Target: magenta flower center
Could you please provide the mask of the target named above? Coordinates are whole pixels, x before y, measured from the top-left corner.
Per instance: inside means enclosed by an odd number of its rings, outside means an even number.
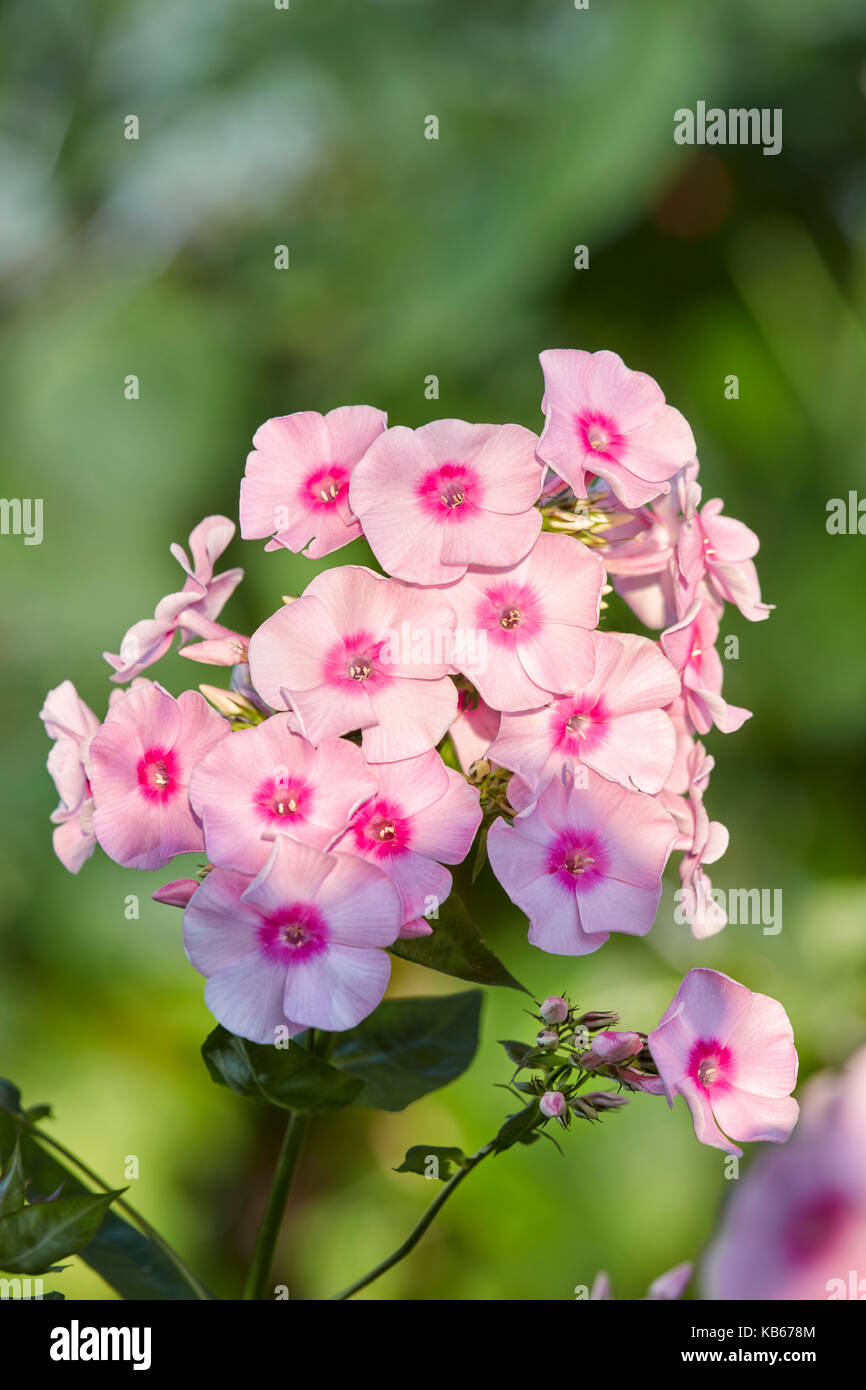
[[[261,948],[268,957],[284,965],[298,964],[320,953],[328,944],[328,931],[325,919],[315,906],[305,903],[294,903],[286,906],[267,918],[263,919],[258,932]]]
[[[608,721],[607,713],[601,701],[577,700],[561,703],[554,712],[551,723],[555,746],[559,751],[579,757],[603,742]]]
[[[826,1191],[813,1197],[791,1215],[786,1226],[785,1237],[792,1258],[799,1261],[812,1260],[831,1244],[850,1215],[850,1201],[845,1195],[836,1191]]]
[[[322,467],[313,472],[305,482],[309,501],[317,507],[330,509],[334,508],[346,489],[349,481],[349,472],[339,464],[331,464]]]
[[[612,419],[598,412],[585,411],[575,419],[576,434],[586,450],[610,457],[623,443],[623,438]]]
[[[498,640],[505,643],[513,642],[517,636],[532,636],[539,632],[542,626],[542,611],[540,602],[531,586],[500,583],[488,589],[477,610],[476,622],[479,629],[486,629],[493,640]]]
[[[548,857],[548,872],[556,876],[561,885],[574,892],[584,892],[606,874],[607,856],[602,840],[593,830],[569,830],[563,832],[552,845]]]
[[[705,1089],[721,1084],[725,1085],[729,1083],[732,1060],[730,1050],[722,1045],[715,1039],[700,1040],[693,1046],[687,1066],[687,1071],[692,1080]]]
[[[177,760],[172,750],[156,747],[146,751],[137,766],[137,776],[138,784],[145,798],[151,802],[164,802],[178,790],[178,777]]]
[[[308,800],[310,787],[300,778],[284,779],[268,777],[260,786],[254,796],[254,803],[267,819],[280,821],[298,816],[303,817],[302,808]]]
[[[403,853],[408,849],[411,836],[411,826],[409,821],[401,812],[401,808],[395,804],[382,800],[376,800],[362,807],[351,826],[357,849],[366,856],[380,859]]]
[[[325,673],[328,679],[348,689],[362,689],[374,685],[379,686],[388,679],[381,658],[385,643],[376,639],[371,633],[362,631],[345,636],[329,655],[325,664]]]
[[[467,465],[451,462],[447,462],[425,474],[418,486],[418,495],[426,510],[440,521],[462,520],[477,510],[481,487],[480,479],[475,470]]]

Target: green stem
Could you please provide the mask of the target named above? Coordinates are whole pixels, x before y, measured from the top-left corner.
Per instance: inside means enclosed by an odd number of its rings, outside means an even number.
[[[275,1248],[293,1180],[311,1121],[311,1114],[307,1111],[292,1111],[286,1129],[272,1185],[259,1227],[253,1256],[243,1294],[243,1300],[263,1300],[268,1282]]]
[[[204,1301],[211,1300],[213,1296],[191,1271],[177,1252],[133,1206],[122,1198],[117,1198],[113,1205],[122,1210],[134,1223],[165,1255],[179,1272],[198,1300]],[[33,1139],[53,1148],[93,1183],[104,1191],[110,1191],[114,1189],[79,1158],[56,1139],[27,1123],[25,1127]]]
[[[404,1242],[388,1257],[366,1275],[333,1297],[331,1301],[344,1301],[372,1283],[402,1260],[413,1250],[447,1201],[469,1174],[495,1148],[492,1140],[468,1159],[445,1185]]]

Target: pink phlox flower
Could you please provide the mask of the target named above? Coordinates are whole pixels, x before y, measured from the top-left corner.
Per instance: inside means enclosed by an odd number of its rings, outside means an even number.
[[[271,537],[266,550],[285,548],[318,559],[360,537],[362,529],[349,503],[349,488],[354,469],[387,425],[387,415],[369,406],[341,406],[324,415],[309,410],[267,420],[256,432],[241,485],[240,506],[241,534],[245,539]]]
[[[759,548],[759,537],[741,522],[721,515],[724,503],[721,499],[712,499],[682,525],[677,542],[677,562],[679,581],[677,588],[677,613],[682,618],[697,597],[702,581],[706,583],[718,602],[731,602],[750,622],[767,619],[774,606],[761,602],[760,587],[753,559]]]
[[[661,790],[672,770],[676,748],[676,732],[664,708],[680,694],[680,681],[675,669],[653,642],[639,636],[597,632],[592,635],[596,669],[590,680],[573,694],[557,698],[541,709],[502,716],[499,734],[489,749],[489,757],[497,764],[517,772],[537,792],[569,765],[582,763],[621,785],[653,793]]]
[[[304,734],[312,743],[362,729],[365,756],[369,762],[393,761],[427,752],[441,740],[457,713],[457,690],[449,675],[456,615],[447,598],[437,592],[409,587],[359,566],[345,566],[320,573],[297,600],[275,612],[253,635],[250,642],[250,673],[257,692],[273,709],[294,709]]]
[[[374,865],[351,855],[326,853],[283,835],[276,837],[269,858],[254,880],[233,870],[213,869],[192,897],[184,913],[184,946],[190,962],[207,980],[205,1003],[219,1022],[233,1033],[258,1043],[274,1043],[282,1034],[291,1036],[309,1027],[339,1032],[353,1027],[374,1010],[383,997],[390,975],[390,961],[385,949],[397,939],[401,916],[400,896],[388,877]]]
[[[162,657],[170,648],[175,632],[179,630],[184,640],[198,632],[202,624],[214,622],[243,576],[243,569],[233,569],[214,576],[214,564],[233,538],[236,525],[224,516],[208,516],[192,531],[189,538],[191,559],[179,544],[171,544],[171,553],[185,571],[186,579],[182,590],[168,595],[157,605],[153,619],[142,620],[131,627],[123,638],[119,654],[104,653],[104,659],[116,669],[111,681],[127,683]]]
[[[685,713],[697,733],[706,735],[714,724],[722,733],[736,732],[751,715],[751,711],[727,704],[721,694],[723,679],[722,663],[715,645],[719,630],[717,618],[706,603],[697,597],[681,619],[661,634],[661,646],[681,678]]]
[[[529,942],[553,954],[580,955],[597,950],[613,931],[642,936],[652,928],[661,894],[661,876],[677,835],[673,819],[651,795],[627,790],[588,770],[585,787],[577,785],[577,779],[553,779],[535,800],[526,801],[526,788],[517,777],[509,782],[509,799],[519,812],[511,826],[499,818],[488,834],[488,852],[493,871],[511,899],[530,919]]]
[[[677,1093],[683,1096],[690,1108],[698,1141],[738,1156],[743,1153],[735,1141],[786,1141],[798,1117],[798,1104],[790,1095],[797,1079],[797,1058],[790,1021],[779,1001],[754,992],[720,972],[700,967],[688,972],[656,1028],[648,1035],[648,1044],[671,1106]]]
[[[519,425],[473,424],[453,419],[434,421],[415,430],[400,426],[388,430],[376,439],[353,474],[349,500],[378,561],[388,573],[403,580],[426,585],[446,584],[464,575],[468,565],[511,566],[526,556],[541,530],[541,514],[534,506],[542,486],[543,468],[536,456],[537,436]]]
[[[714,898],[711,880],[703,869],[705,865],[717,862],[727,851],[730,833],[721,822],[710,821],[702,800],[715,762],[700,742],[695,742],[690,749],[686,762],[688,798],[666,788],[659,796],[660,803],[674,816],[679,833],[675,849],[684,851],[679,867],[681,886],[679,899],[684,916],[697,940],[719,933],[727,923],[727,915],[723,906]]]
[[[512,712],[536,708],[548,702],[552,694],[579,688],[592,678],[595,656],[590,631],[597,625],[604,574],[600,561],[586,547],[567,536],[542,534],[525,560],[507,570],[470,570],[460,581],[441,591],[456,610],[460,641],[455,645],[454,664],[474,685],[487,705],[496,710]]]
[[[220,741],[230,735],[230,724],[212,710],[199,692],[184,691],[177,700],[156,683],[146,682],[112,702],[104,724],[90,743],[91,778],[95,807],[93,823],[97,839],[109,857],[126,867],[148,870],[161,868],[176,855],[204,848],[202,829],[189,803],[188,788],[195,765]]]
[[[696,451],[691,429],[681,413],[667,404],[660,388],[650,376],[628,369],[618,355],[609,351],[591,352],[558,348],[540,353],[545,385],[542,407],[546,420],[539,445],[539,456],[566,479],[578,497],[586,497],[591,477],[602,477],[625,507],[636,508],[669,491],[671,479],[694,460]]]
[[[88,774],[90,742],[100,727],[100,721],[78,694],[73,683],[67,679],[48,693],[40,714],[47,733],[55,742],[48,755],[47,766],[60,798],[59,806],[50,814],[55,827],[52,838],[54,850],[58,858],[70,872],[77,873],[93,852],[96,842],[93,826],[93,798]]]
[[[399,890],[405,935],[429,934],[422,929],[425,915],[434,911],[447,899],[452,887],[451,875],[442,865],[462,863],[468,853],[481,821],[479,792],[458,773],[446,766],[437,751],[433,750],[416,758],[375,765],[376,791],[356,813],[347,831],[334,842],[333,849],[361,856],[383,870]]]
[[[206,851],[212,864],[255,874],[268,859],[274,835],[285,834],[318,848],[327,848],[343,831],[360,805],[376,792],[376,781],[357,746],[345,739],[325,739],[316,747],[290,728],[291,715],[279,714],[219,742],[193,770],[189,792],[191,804],[203,827]]]

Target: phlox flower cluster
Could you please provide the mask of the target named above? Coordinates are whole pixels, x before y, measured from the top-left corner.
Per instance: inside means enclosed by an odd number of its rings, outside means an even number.
[[[739,728],[749,713],[725,702],[716,643],[726,603],[754,622],[767,617],[754,567],[757,538],[714,500],[702,504],[693,431],[652,380],[609,352],[543,352],[543,429],[440,420],[409,430],[368,405],[270,418],[255,434],[240,490],[240,535],[266,541],[277,575],[281,550],[320,558],[364,537],[376,564],[335,564],[278,606],[249,637],[219,620],[243,572],[213,570],[236,533],[230,518],[209,515],[191,532],[188,551],[171,546],[185,579],[106,656],[116,688],[101,722],[67,680],[48,695],[41,717],[54,740],[48,764],[60,796],[53,843],[65,867],[76,873],[97,844],[121,866],[157,871],[184,853],[199,855],[201,870],[163,885],[154,897],[183,907],[186,956],[207,979],[206,1003],[224,1026],[253,1041],[272,1042],[276,1029],[350,1029],[377,1006],[389,983],[390,945],[435,931],[437,912],[452,890],[452,873],[483,835],[495,877],[529,919],[530,941],[544,951],[573,957],[599,949],[613,932],[642,936],[654,925],[666,861],[676,851],[693,931],[702,936],[725,925],[704,869],[724,852],[728,833],[703,810],[712,760],[698,739]],[[170,648],[177,632],[183,657],[231,672],[228,687],[203,686],[174,696],[145,674]],[[734,1098],[702,1113],[703,1133],[737,1132]],[[652,635],[613,631],[613,589]],[[684,1046],[671,1021],[662,1022],[666,1049]]]

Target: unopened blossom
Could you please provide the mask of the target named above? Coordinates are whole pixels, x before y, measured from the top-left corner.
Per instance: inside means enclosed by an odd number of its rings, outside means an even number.
[[[184,913],[184,946],[192,965],[208,978],[204,1001],[217,1020],[233,1033],[257,1043],[274,1043],[281,1027],[291,1035],[308,1028],[341,1031],[355,1026],[380,1004],[390,977],[390,961],[385,949],[397,939],[401,914],[399,894],[386,875],[372,864],[350,855],[325,853],[285,836],[277,836],[266,864],[254,879],[231,870],[213,869],[192,897]]]
[[[722,663],[715,645],[719,631],[719,621],[707,603],[697,598],[681,619],[661,634],[661,645],[664,653],[680,675],[685,713],[695,731],[706,735],[714,724],[722,733],[736,732],[751,715],[750,711],[726,703],[721,694],[723,679]]]
[[[554,699],[545,708],[502,716],[499,734],[488,750],[491,761],[519,773],[536,792],[570,765],[582,763],[621,785],[651,792],[660,791],[672,769],[676,748],[676,732],[664,708],[680,693],[680,681],[675,669],[653,642],[638,636],[597,632],[592,635],[596,669],[590,680],[573,694]]]
[[[268,857],[274,835],[286,834],[319,848],[327,848],[344,830],[356,809],[376,791],[376,782],[358,747],[345,739],[325,739],[316,747],[290,728],[291,715],[279,714],[221,741],[195,768],[190,784],[190,803],[202,823],[209,860],[219,866],[256,874]]]
[[[67,680],[48,693],[40,714],[47,733],[55,742],[48,755],[47,766],[60,798],[59,806],[50,815],[55,827],[52,838],[55,854],[70,872],[77,873],[93,852],[96,842],[93,826],[93,802],[88,770],[90,741],[100,727],[100,721],[78,694],[72,682]]]
[[[232,569],[215,576],[214,565],[234,536],[236,526],[229,518],[217,515],[206,517],[189,535],[190,557],[179,544],[171,544],[171,553],[186,574],[183,590],[168,594],[156,607],[153,618],[142,620],[131,627],[122,640],[119,654],[104,652],[104,658],[114,669],[113,682],[124,683],[130,681],[164,655],[170,647],[175,633],[179,630],[185,643],[194,635],[200,635],[200,629],[212,625],[243,576],[243,569]]]
[[[410,935],[422,934],[418,926],[425,914],[446,900],[452,888],[451,876],[443,863],[456,864],[465,860],[481,820],[479,793],[461,775],[446,766],[438,752],[434,750],[414,758],[371,766],[375,777],[374,792],[356,812],[346,832],[332,844],[335,850],[356,854],[377,865],[395,883],[401,898],[403,924],[410,924]]]
[[[273,709],[294,709],[303,733],[312,743],[362,729],[365,756],[373,763],[415,756],[436,746],[457,714],[457,691],[449,676],[456,614],[449,601],[437,592],[411,588],[359,566],[345,566],[318,574],[301,597],[276,612],[253,634],[250,644],[250,673],[257,692]]]
[[[150,870],[162,867],[175,855],[203,849],[204,843],[201,826],[189,805],[188,786],[195,765],[218,743],[230,734],[230,725],[214,712],[198,692],[184,691],[177,700],[156,683],[146,682],[112,702],[106,720],[90,744],[91,780],[95,805],[93,824],[99,844],[112,859],[126,867]]]
[[[194,893],[200,885],[198,879],[192,879],[187,878],[172,881],[163,885],[151,895],[152,899],[162,904],[185,908]]]
[[[659,1276],[652,1282],[645,1297],[648,1301],[668,1301],[679,1300],[684,1293],[692,1276],[693,1266],[691,1262],[684,1262]],[[612,1301],[613,1295],[610,1280],[607,1272],[601,1271],[596,1277],[590,1293],[590,1301]]]
[[[354,469],[374,441],[386,429],[387,417],[383,412],[367,406],[341,406],[324,415],[309,410],[267,420],[256,432],[241,485],[240,506],[241,535],[246,539],[273,537],[266,549],[283,548],[317,558],[333,552],[361,535],[361,527],[349,503],[349,487]]]
[[[575,780],[552,780],[535,802],[528,800],[510,827],[502,818],[495,822],[488,835],[488,853],[493,871],[509,896],[530,918],[529,941],[554,955],[581,955],[597,950],[613,931],[643,936],[653,925],[661,893],[661,875],[678,833],[673,819],[651,796],[621,788],[589,770],[584,788]]]
[[[634,1032],[602,1031],[593,1037],[590,1051],[581,1055],[580,1062],[583,1070],[591,1070],[604,1065],[622,1062],[640,1052],[643,1045],[640,1035]]]
[[[703,1296],[712,1300],[863,1300],[866,1295],[866,1048],[861,1048],[839,1074],[820,1073],[805,1088],[801,1117],[791,1141],[780,1150],[762,1153],[736,1185],[723,1209],[721,1225],[708,1250],[702,1269]]]
[[[683,1096],[691,1110],[696,1136],[701,1142],[739,1156],[743,1153],[736,1141],[786,1141],[798,1117],[798,1103],[789,1095],[797,1080],[797,1058],[791,1024],[780,1002],[751,990],[720,972],[700,967],[689,971],[657,1027],[648,1036],[648,1045],[671,1106],[677,1093]]]
[[[698,595],[701,584],[705,582],[718,602],[732,602],[748,620],[755,621],[766,619],[774,606],[761,601],[760,587],[753,559],[759,548],[759,537],[741,522],[721,515],[724,504],[721,499],[712,499],[681,526],[677,542],[676,552],[680,583],[677,601],[679,615],[683,616]]]
[[[565,1114],[567,1107],[565,1096],[560,1091],[547,1091],[540,1097],[539,1107],[541,1114],[548,1118],[560,1118]]]
[[[547,996],[541,1004],[539,1010],[542,1019],[548,1024],[558,1024],[563,1022],[568,1018],[569,1008],[566,1000],[560,996]]]
[[[536,456],[537,435],[517,424],[491,425],[448,419],[434,421],[415,430],[400,426],[389,429],[376,440],[354,472],[350,488],[350,503],[380,564],[392,576],[418,584],[446,584],[463,576],[468,565],[512,566],[526,555],[541,530],[541,514],[534,506],[542,486],[543,468]]]
[[[595,476],[603,478],[617,498],[629,508],[635,508],[670,490],[670,479],[693,461],[696,451],[693,433],[681,413],[667,404],[660,388],[650,376],[628,369],[618,355],[610,351],[590,352],[555,348],[539,354],[545,381],[544,401],[545,425],[539,445],[539,455],[567,481],[578,497],[586,497],[589,481]]]
[[[546,704],[552,695],[579,688],[592,678],[596,657],[590,631],[597,625],[604,573],[600,562],[587,548],[567,536],[542,534],[525,560],[510,569],[469,571],[462,580],[441,591],[456,610],[461,641],[456,644],[454,662],[492,709],[517,712]]]
[[[559,1044],[559,1034],[553,1029],[547,1028],[539,1031],[536,1036],[536,1046],[545,1050],[556,1049]]]

